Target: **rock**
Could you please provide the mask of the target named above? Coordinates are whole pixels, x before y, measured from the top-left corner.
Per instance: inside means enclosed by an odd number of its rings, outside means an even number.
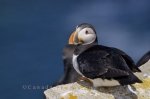
[[[46,99],[150,99],[150,78],[145,78],[147,79],[143,79],[143,83],[142,84],[138,84],[138,83],[133,85],[134,89],[136,89],[137,95],[129,91],[127,87],[125,86],[106,87],[101,87],[96,89],[90,88],[88,88],[84,87],[77,83],[76,82],[74,83],[64,85],[60,85],[49,89],[44,92],[45,96],[46,94]]]
[[[142,79],[147,78],[147,77],[150,78],[150,60],[141,66],[140,67],[140,71],[141,69],[142,73],[136,73],[136,75]]]
[[[106,87],[102,87],[94,89],[95,88],[88,88],[84,87],[77,83],[76,82],[74,83],[64,85],[60,85],[46,90],[44,93],[46,97],[46,99],[150,99],[150,74],[149,76],[150,70],[150,62],[147,63],[142,66],[141,67],[142,73],[136,73],[136,75],[144,82],[142,83],[137,83],[132,85],[133,88],[132,89],[136,90],[137,93],[135,94],[128,90],[127,86],[122,86]]]

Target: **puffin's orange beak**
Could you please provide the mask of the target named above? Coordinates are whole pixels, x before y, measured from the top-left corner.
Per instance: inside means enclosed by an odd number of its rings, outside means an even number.
[[[68,43],[70,44],[74,44],[75,34],[76,36],[76,31],[74,31],[69,38],[69,42]]]

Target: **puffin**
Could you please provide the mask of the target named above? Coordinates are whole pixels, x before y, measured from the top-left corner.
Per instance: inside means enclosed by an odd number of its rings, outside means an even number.
[[[71,37],[69,40],[71,44],[75,45],[73,49],[73,53],[71,53],[72,58],[69,58],[73,60],[72,61],[68,60],[69,64],[70,62],[73,63],[69,66],[73,66],[73,67],[78,74],[84,79],[81,79],[89,82],[95,87],[107,86],[128,85],[136,83],[142,83],[142,82],[135,74],[134,76],[134,72],[141,72],[141,71],[135,64],[131,57],[121,50],[113,47],[108,47],[103,45],[99,45],[97,42],[97,37],[96,32],[93,26],[89,24],[85,23],[84,24],[78,25],[75,30],[71,36]],[[67,64],[66,67],[68,66]],[[129,90],[131,89],[130,87]]]
[[[138,67],[142,66],[142,65],[147,63],[148,61],[149,63],[150,57],[150,51],[149,51],[143,55],[141,59],[137,62],[137,65]]]

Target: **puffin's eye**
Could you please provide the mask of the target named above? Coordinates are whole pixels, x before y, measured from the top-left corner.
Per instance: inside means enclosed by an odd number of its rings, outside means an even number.
[[[85,33],[88,34],[88,31],[86,29]]]

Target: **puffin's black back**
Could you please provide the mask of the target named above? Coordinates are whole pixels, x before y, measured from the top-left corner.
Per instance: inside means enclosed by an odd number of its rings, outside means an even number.
[[[130,69],[134,72],[141,72],[141,71],[138,67],[137,65],[136,67],[136,65],[132,58],[124,52],[122,50],[115,48],[111,47],[111,49],[118,53],[123,57]]]
[[[89,48],[81,45],[82,46],[78,46],[75,51],[76,55],[78,55],[77,61],[78,63],[80,72],[85,76],[92,79],[98,78],[107,79],[115,79],[119,81],[121,85],[123,85],[132,84],[137,82],[141,82],[132,72],[132,71],[125,60],[125,59],[126,58],[122,57],[122,53],[116,49],[109,47],[99,45],[95,45]]]

